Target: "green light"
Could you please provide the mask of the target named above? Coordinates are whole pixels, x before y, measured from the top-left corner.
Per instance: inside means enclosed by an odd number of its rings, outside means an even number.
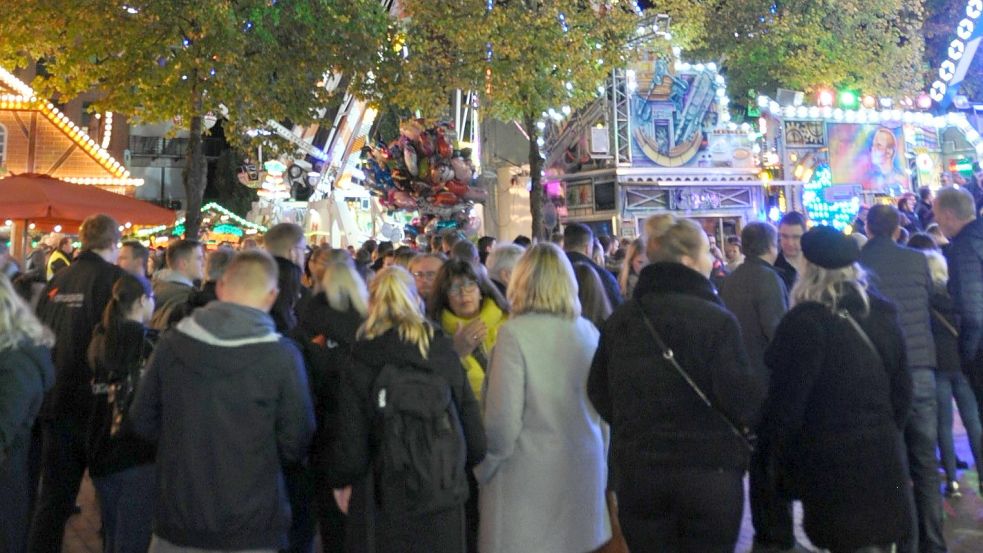
[[[839,101],[841,106],[845,108],[853,108],[857,106],[858,102],[858,95],[854,91],[846,90],[840,92],[839,97]]]

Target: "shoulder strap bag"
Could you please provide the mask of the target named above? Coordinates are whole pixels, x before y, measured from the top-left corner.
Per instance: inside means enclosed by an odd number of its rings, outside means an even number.
[[[672,350],[664,342],[649,318],[640,300],[636,300],[635,304],[641,314],[643,321],[656,345],[661,351],[661,355],[673,368],[705,405],[713,411],[725,422],[728,427],[741,441],[748,451],[754,452],[754,437],[748,429],[739,427],[730,417],[715,406],[706,394],[684,368],[677,361]]]
[[[958,330],[949,322],[941,312],[934,308],[930,309],[932,314],[935,318],[952,336],[957,337],[959,336]]]
[[[865,344],[870,351],[875,355],[880,363],[884,365],[883,359],[879,351],[871,340],[866,332],[854,318],[846,309],[839,309],[836,313],[838,316],[846,320],[855,330],[857,334]]]

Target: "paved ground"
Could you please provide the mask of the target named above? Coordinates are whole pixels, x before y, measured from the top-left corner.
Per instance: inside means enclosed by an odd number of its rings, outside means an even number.
[[[978,553],[983,551],[983,500],[978,493],[978,474],[970,469],[961,473],[960,482],[963,492],[962,498],[954,500],[946,499],[944,503],[946,514],[945,533],[950,553]],[[99,535],[100,521],[94,490],[87,477],[80,491],[78,502],[82,507],[82,513],[71,518],[66,531],[63,553],[101,553],[101,539]],[[740,539],[736,549],[736,553],[746,553],[751,547],[753,531],[751,527],[749,509],[745,506],[745,516]],[[957,452],[960,459],[973,463],[962,424],[957,419],[956,438]],[[801,542],[808,545],[808,541],[802,532],[801,527],[797,527],[796,531]],[[801,521],[801,511],[797,508],[796,519]]]

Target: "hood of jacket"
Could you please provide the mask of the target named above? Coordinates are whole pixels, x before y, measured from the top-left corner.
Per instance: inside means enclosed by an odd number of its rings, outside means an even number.
[[[231,348],[260,343],[271,343],[279,341],[280,335],[276,333],[273,319],[265,312],[249,307],[227,302],[216,301],[194,311],[193,315],[182,320],[176,327],[178,331],[208,345]]]
[[[706,278],[698,272],[679,263],[669,262],[659,262],[647,266],[641,271],[634,293],[634,298],[639,299],[650,293],[661,294],[682,294],[694,296],[722,306],[723,304],[709,279]]]

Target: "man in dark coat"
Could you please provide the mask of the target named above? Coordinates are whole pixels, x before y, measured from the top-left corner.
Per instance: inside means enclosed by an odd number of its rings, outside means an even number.
[[[174,318],[171,314],[182,309],[195,289],[196,282],[204,277],[204,253],[201,243],[193,240],[178,240],[169,244],[166,253],[167,268],[154,275],[153,291],[156,298],[154,313],[150,324],[151,328],[161,331],[167,330]]]
[[[768,373],[764,363],[764,353],[788,307],[787,291],[784,282],[773,266],[778,254],[777,230],[768,222],[751,222],[742,231],[740,244],[746,260],[721,284],[720,296],[726,307],[737,317],[751,368],[767,381]],[[769,455],[766,443],[760,441],[751,459],[750,472],[750,502],[755,533],[754,537],[755,551],[787,551],[796,546],[793,530],[792,504],[775,490],[769,474]]]
[[[301,354],[291,340],[277,335],[273,321],[267,313],[277,297],[277,269],[274,260],[263,251],[253,250],[237,254],[217,286],[219,300],[199,309],[161,338],[138,388],[130,414],[133,430],[140,436],[157,444],[158,495],[151,551],[168,552],[211,550],[274,550],[287,548],[291,518],[282,466],[305,459],[315,425],[310,393]]]
[[[55,385],[46,398],[40,417],[42,433],[41,486],[29,539],[29,551],[33,553],[60,553],[66,520],[72,514],[82,477],[87,465],[85,442],[86,425],[92,409],[91,372],[86,360],[86,352],[93,331],[111,297],[113,284],[126,273],[113,264],[118,256],[119,224],[108,215],[94,215],[87,218],[80,227],[81,254],[71,266],[61,271],[47,284],[38,306],[39,319],[55,332],[54,362],[56,369]]]
[[[800,213],[793,211],[784,215],[779,223],[780,252],[774,264],[786,286],[787,290],[791,291],[796,280],[799,269],[804,260],[801,248],[801,237],[806,231],[806,218]]]
[[[905,339],[905,347],[913,385],[912,409],[905,431],[911,475],[913,481],[918,527],[908,550],[934,553],[947,551],[942,533],[943,515],[936,458],[937,432],[937,399],[935,385],[936,354],[934,340],[931,329],[930,299],[933,286],[926,257],[922,253],[898,245],[895,240],[900,228],[901,215],[895,207],[888,205],[878,205],[871,208],[868,218],[867,228],[870,238],[861,251],[860,262],[869,272],[872,286],[896,305]]]
[[[942,231],[951,241],[944,251],[949,269],[948,287],[959,323],[959,353],[962,366],[968,377],[983,411],[983,339],[983,220],[978,219],[973,198],[967,191],[955,188],[945,188],[938,193],[934,204],[936,219]]]
[[[301,296],[302,290],[301,276],[305,257],[306,240],[301,227],[292,223],[280,223],[269,229],[264,239],[265,248],[275,258],[279,272],[278,282],[279,294],[270,312],[278,332],[286,334],[297,325],[296,305]]]
[[[565,226],[563,237],[563,248],[571,264],[583,263],[591,266],[596,272],[601,280],[612,308],[618,307],[623,301],[619,285],[613,274],[593,262],[590,255],[594,244],[594,236],[590,228],[580,223],[572,223]]]
[[[935,220],[932,204],[933,199],[931,189],[927,187],[921,187],[919,190],[919,198],[916,207],[915,212],[922,229],[927,229]]]

